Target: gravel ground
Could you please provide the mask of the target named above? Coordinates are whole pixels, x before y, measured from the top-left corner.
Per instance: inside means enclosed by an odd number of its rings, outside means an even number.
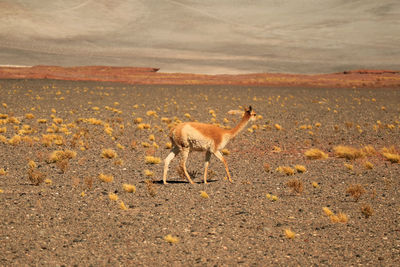
[[[43,80],[0,80],[0,215],[0,266],[38,265],[67,266],[171,265],[175,266],[290,265],[381,265],[400,265],[400,164],[387,161],[380,152],[385,148],[393,154],[399,153],[400,111],[400,89],[348,89],[280,88],[221,86],[137,86],[106,83],[74,82]],[[251,105],[260,117],[227,146],[226,157],[234,183],[229,183],[225,178],[224,167],[214,156],[210,162],[208,186],[202,183],[204,153],[189,154],[188,169],[196,183],[192,185],[179,175],[177,158],[171,163],[167,186],[162,184],[162,163],[150,164],[145,161],[146,156],[164,159],[170,151],[166,147],[169,120],[215,122],[232,127],[240,120],[240,115],[228,115],[228,110],[237,109],[241,106]],[[377,152],[353,159],[339,158],[334,150],[339,144],[361,149],[370,144]],[[318,148],[330,156],[325,159],[309,160],[304,153],[311,148]],[[287,175],[276,170],[280,166],[294,167],[301,164],[307,170]],[[323,213],[324,206],[337,215],[343,213],[348,217],[339,222]],[[48,156],[55,150],[76,152],[52,161]],[[359,199],[346,190],[352,185],[361,185]],[[111,159],[102,157],[102,149],[112,149],[117,155]],[[297,193],[287,184],[292,179],[303,187]],[[125,192],[122,184],[132,184],[137,188],[135,193]],[[98,178],[100,174],[113,175],[113,182],[104,182]],[[142,118],[142,123],[150,125],[149,129],[140,129],[137,118]],[[285,233],[289,228],[295,234],[292,239]],[[207,192],[208,198],[202,197],[200,191]],[[366,161],[372,164],[370,170],[365,166]]]

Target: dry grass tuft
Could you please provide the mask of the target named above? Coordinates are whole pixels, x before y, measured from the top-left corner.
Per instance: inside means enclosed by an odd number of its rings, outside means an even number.
[[[399,163],[400,161],[400,155],[396,153],[383,152],[382,154],[385,159],[393,163]]]
[[[354,168],[352,164],[350,164],[344,163],[344,166],[349,170],[353,170]]]
[[[109,183],[113,182],[114,178],[112,175],[107,175],[102,173],[100,174],[99,174],[98,178],[102,181],[108,183]]]
[[[170,234],[169,234],[165,236],[164,239],[166,242],[171,243],[178,243],[179,241],[179,239],[178,238],[173,236]]]
[[[171,142],[167,142],[165,145],[166,150],[167,149],[171,149],[172,147],[172,143]]]
[[[295,236],[296,234],[292,231],[289,229],[285,229],[284,231],[286,238],[291,239],[295,238]]]
[[[88,189],[92,189],[93,185],[93,181],[94,181],[93,177],[88,177],[84,178],[84,183],[86,188]]]
[[[35,169],[37,167],[36,163],[32,160],[31,159],[28,163],[28,167],[31,169]]]
[[[330,219],[332,223],[338,223],[340,220],[338,216],[333,214],[334,215],[329,216]]]
[[[8,140],[8,142],[10,145],[14,145],[14,146],[19,144],[20,142],[21,144],[22,138],[20,135],[14,135],[13,137]]]
[[[122,210],[128,210],[128,207],[124,204],[123,200],[122,202],[121,200],[119,205]]]
[[[390,146],[389,148],[386,147],[382,148],[381,153],[391,153],[393,154],[397,153],[397,152],[394,146]]]
[[[0,135],[0,143],[4,143],[4,144],[8,143],[8,141],[6,137],[2,135]]]
[[[361,211],[363,215],[367,218],[368,218],[373,215],[374,212],[372,208],[369,204],[364,204],[366,205],[361,206]]]
[[[155,197],[157,193],[157,190],[152,180],[146,180],[145,182],[147,191],[151,197]]]
[[[113,193],[109,193],[108,195],[109,199],[113,201],[117,201],[119,199],[118,195],[117,195]]]
[[[135,118],[134,121],[135,124],[139,124],[142,123],[143,119],[139,117],[137,118]]]
[[[131,149],[136,149],[137,147],[137,141],[135,140],[131,140],[130,145]]]
[[[372,145],[366,145],[366,147],[365,145],[363,149],[362,147],[362,151],[368,156],[372,156],[376,154],[377,153],[375,149]]]
[[[275,170],[283,174],[290,175],[294,175],[295,172],[294,169],[288,166],[280,166]]]
[[[323,207],[322,209],[324,213],[328,216],[331,216],[335,214],[327,207]]]
[[[137,128],[141,130],[145,129],[149,129],[151,127],[150,124],[149,124],[142,123],[138,124]]]
[[[162,160],[158,157],[150,156],[146,156],[145,159],[146,164],[159,164],[161,161]]]
[[[361,196],[362,195],[365,193],[365,190],[361,184],[352,184],[347,188],[346,193],[350,194],[354,199],[357,202]]]
[[[364,163],[364,167],[367,169],[373,169],[374,165],[370,162],[369,161],[365,161]]]
[[[229,156],[230,152],[228,149],[222,149],[221,152],[222,154],[227,156],[228,154]]]
[[[101,155],[104,158],[111,159],[117,157],[117,153],[112,149],[103,149]]]
[[[274,195],[267,193],[266,195],[267,199],[268,199],[274,202],[278,200],[278,197],[275,195]]]
[[[275,153],[279,153],[283,150],[281,148],[277,146],[273,146],[272,152]]]
[[[125,148],[122,144],[118,143],[116,144],[117,148],[118,148],[122,150],[126,149]]]
[[[65,160],[67,160],[75,158],[77,154],[75,151],[67,150],[64,151],[58,150],[54,151],[49,155],[49,156],[47,160],[48,163],[54,163],[59,162]]]
[[[128,184],[123,184],[123,190],[126,192],[131,193],[135,193],[136,191],[136,187],[134,185]]]
[[[154,172],[150,171],[152,170],[145,169],[144,172],[145,176],[152,177],[150,176],[154,176]]]
[[[53,144],[60,146],[65,144],[65,141],[63,136],[55,134],[43,134],[42,136],[41,143],[45,146],[50,146]]]
[[[148,116],[152,116],[157,117],[157,112],[153,110],[150,110],[146,112],[147,117]]]
[[[305,156],[310,159],[327,159],[328,157],[328,155],[322,151],[314,148],[315,149],[310,149],[305,152]]]
[[[322,208],[325,214],[325,215],[329,217],[332,223],[345,223],[349,220],[348,219],[347,215],[341,212],[339,212],[336,216],[328,207],[324,207]]]
[[[200,196],[203,198],[209,198],[209,195],[204,191],[200,191]]]
[[[107,135],[112,136],[113,130],[111,127],[107,126],[105,126],[104,129],[104,131]]]
[[[301,194],[302,193],[304,189],[303,186],[303,182],[297,179],[292,179],[288,181],[287,184],[288,187],[291,188],[292,192],[299,194]]]
[[[314,188],[318,188],[319,186],[320,185],[316,182],[314,181],[313,180],[312,185]]]
[[[337,215],[338,219],[340,223],[347,223],[348,221],[348,217],[345,213],[339,212]]]
[[[335,155],[341,158],[345,158],[351,160],[358,159],[356,158],[361,158],[365,156],[365,152],[364,154],[363,150],[354,148],[353,147],[340,145],[335,147],[334,148]]]
[[[270,165],[268,163],[264,163],[263,165],[264,171],[269,172],[271,169]]]
[[[295,168],[297,172],[302,173],[306,172],[306,170],[307,170],[305,166],[301,165],[295,165]]]
[[[69,161],[66,159],[62,159],[64,160],[58,161],[56,162],[56,166],[59,168],[62,173],[65,173],[68,167]]]
[[[44,180],[46,176],[47,175],[35,169],[29,169],[28,172],[28,177],[31,182],[35,185],[37,186],[37,185],[41,184]]]

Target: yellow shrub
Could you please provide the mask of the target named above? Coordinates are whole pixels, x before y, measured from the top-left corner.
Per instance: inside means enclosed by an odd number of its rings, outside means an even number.
[[[108,196],[110,200],[117,201],[119,199],[118,195],[117,195],[113,193],[109,193]]]
[[[288,166],[279,166],[276,170],[281,173],[284,174],[289,175],[293,175],[295,173],[294,169]]]
[[[178,243],[179,241],[179,239],[178,238],[173,236],[170,234],[169,234],[165,236],[164,239],[166,242],[171,243]]]
[[[302,165],[295,165],[295,170],[296,168],[297,172],[302,173],[306,172],[306,167]]]
[[[305,156],[310,159],[324,159],[328,158],[328,155],[322,151],[314,148],[314,149],[307,150],[305,153]]]
[[[200,191],[200,196],[203,198],[209,198],[209,195],[204,191]]]
[[[151,156],[146,156],[145,158],[145,162],[148,164],[159,164],[161,161],[161,159],[157,157]]]
[[[386,152],[382,153],[382,154],[386,160],[387,160],[393,163],[399,163],[400,161],[400,155],[396,153],[393,153]]]
[[[223,155],[229,155],[230,153],[231,152],[227,149],[222,149],[221,151]]]
[[[101,155],[104,159],[105,158],[111,159],[117,157],[117,153],[112,149],[103,149]]]
[[[120,208],[123,210],[127,210],[128,209],[126,205],[125,205],[123,201],[120,201]]]
[[[112,175],[106,175],[101,173],[100,175],[99,173],[99,179],[104,182],[109,183],[113,182],[114,178]]]
[[[151,176],[155,175],[154,174],[153,172],[147,169],[145,169],[144,172],[145,175],[150,177]]]
[[[332,216],[333,214],[333,212],[327,207],[323,207],[322,209],[327,216]]]
[[[129,193],[135,193],[136,191],[136,187],[134,185],[128,184],[123,184],[123,190]]]
[[[285,235],[288,239],[292,239],[294,238],[296,234],[292,231],[289,229],[285,229],[284,231]]]
[[[353,147],[340,145],[335,147],[334,148],[335,155],[339,157],[344,158],[351,160],[358,159],[356,158],[361,158],[365,156],[365,154],[362,150],[354,148]]]

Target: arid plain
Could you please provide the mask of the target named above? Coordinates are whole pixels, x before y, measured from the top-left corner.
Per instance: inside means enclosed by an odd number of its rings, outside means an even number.
[[[249,265],[398,265],[400,250],[400,149],[400,91],[397,87],[375,88],[263,87],[220,85],[136,85],[100,82],[41,80],[4,80],[0,81],[0,238],[0,265],[103,266],[133,265],[216,266]],[[170,164],[169,185],[162,185],[162,160],[169,154],[167,133],[179,121],[198,121],[218,124],[224,127],[233,127],[240,119],[240,114],[230,115],[227,111],[240,109],[251,104],[259,117],[242,132],[223,151],[229,165],[234,183],[227,182],[222,164],[213,156],[209,169],[209,185],[202,184],[204,153],[194,153],[189,156],[188,169],[196,183],[192,185],[180,176],[177,158]]]

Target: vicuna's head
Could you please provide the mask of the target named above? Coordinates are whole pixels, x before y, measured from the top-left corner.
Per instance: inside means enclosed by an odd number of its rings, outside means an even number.
[[[245,112],[244,116],[249,118],[250,121],[255,121],[256,119],[256,114],[250,105],[248,108],[245,108]]]

